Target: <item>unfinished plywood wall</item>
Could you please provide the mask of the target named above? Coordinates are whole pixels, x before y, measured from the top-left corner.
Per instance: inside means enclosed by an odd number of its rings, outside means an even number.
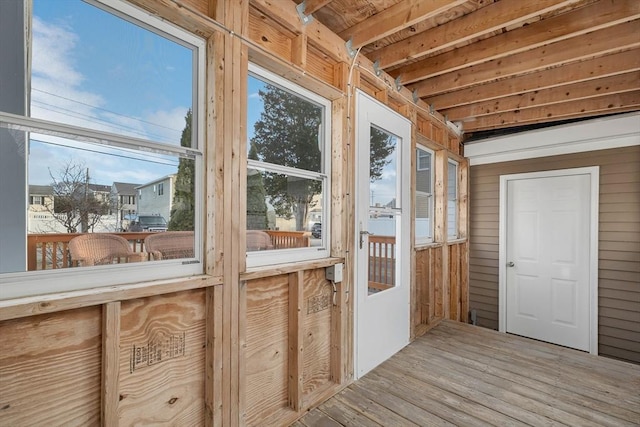
[[[412,120],[415,133],[424,134],[441,153],[440,162],[460,155],[459,137],[444,123],[442,116],[420,103],[415,104],[407,88],[397,89],[390,75],[375,76],[371,61],[361,56],[354,62],[344,48],[344,41],[316,21],[303,26],[291,1],[213,2],[205,0],[129,0],[136,5],[207,40],[207,148],[205,168],[206,228],[203,275],[149,284],[136,283],[82,294],[64,294],[7,303],[0,310],[0,426],[46,425],[286,425],[348,383],[353,375],[353,301],[345,291],[353,288],[353,206],[355,151],[353,128],[354,102],[350,102],[349,91],[359,87]],[[248,60],[331,100],[333,129],[331,258],[298,264],[276,265],[252,271],[246,269],[242,219],[246,146],[246,76]],[[415,251],[416,278],[412,279],[414,328],[428,326],[442,317],[465,318],[466,236],[463,228],[460,241],[448,242],[441,236],[433,246]],[[323,277],[325,267],[338,263],[345,263],[345,280],[335,287]],[[439,231],[446,230],[446,202],[441,200]],[[447,188],[441,185],[439,197],[445,197]]]

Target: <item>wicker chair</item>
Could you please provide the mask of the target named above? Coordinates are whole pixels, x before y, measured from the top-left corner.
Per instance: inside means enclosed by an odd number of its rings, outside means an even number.
[[[69,242],[68,246],[73,264],[80,266],[89,266],[110,264],[123,262],[130,262],[143,261],[146,257],[146,253],[137,253],[132,251],[127,240],[122,237],[115,235],[103,233],[88,233],[73,238]]]
[[[162,260],[173,259],[190,258],[194,258],[194,231],[168,231],[149,235],[144,240],[144,246],[146,251],[151,254],[154,260]]]
[[[246,230],[246,251],[255,251],[273,249],[274,247],[272,243],[271,238],[266,232],[258,230]]]

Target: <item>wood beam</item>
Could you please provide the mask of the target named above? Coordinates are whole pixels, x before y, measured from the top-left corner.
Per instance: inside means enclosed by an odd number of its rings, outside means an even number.
[[[443,93],[462,88],[535,71],[545,69],[610,53],[640,46],[640,20],[635,20],[630,22],[603,29],[581,36],[557,42],[530,50],[466,68],[452,75],[443,75],[424,80],[411,86],[411,90],[417,90],[418,96]],[[616,44],[610,41],[616,39]]]
[[[305,15],[310,15],[332,2],[334,0],[305,0],[306,2],[306,6],[304,11]]]
[[[600,96],[604,93],[614,94],[632,91],[640,89],[640,71],[633,72],[596,79],[572,84],[558,88],[553,88],[531,91],[522,94],[509,96],[503,98],[466,105],[441,111],[452,121],[467,121],[467,119],[486,115],[495,114],[554,104],[564,102],[590,98]]]
[[[342,39],[347,40],[352,39],[352,44],[353,48],[358,48],[381,39],[419,22],[442,13],[448,10],[466,2],[466,0],[404,0],[343,31],[339,34]]]
[[[525,125],[543,122],[549,122],[574,118],[589,117],[620,112],[632,111],[640,109],[640,90],[612,95],[606,95],[586,100],[580,100],[540,107],[485,116],[465,123],[465,130],[468,132]]]
[[[317,49],[331,58],[339,62],[350,62],[351,60],[346,50],[343,40],[316,19],[305,25],[301,21],[295,8],[296,4],[292,1],[282,0],[251,0],[251,6],[263,14],[269,17],[283,27],[297,35],[305,33],[308,37],[309,43],[313,44]]]
[[[470,104],[474,102],[479,102],[541,89],[550,88],[583,81],[640,70],[640,48],[627,51],[604,56],[551,69],[539,71],[511,79],[507,79],[488,84],[473,87],[426,98],[426,102],[439,110],[444,110],[457,106]]]
[[[410,83],[433,77],[478,64],[535,48],[582,34],[614,25],[640,17],[640,2],[633,0],[615,0],[595,3],[578,9],[574,11],[543,20],[451,51],[427,58],[389,72],[394,77],[400,75],[404,84]]]
[[[409,59],[413,59],[430,54],[495,31],[566,6],[578,0],[541,0],[533,2],[525,2],[518,0],[503,0],[484,7],[476,11],[403,40],[384,47],[368,54],[368,58],[380,60],[380,67],[384,69],[401,63]]]

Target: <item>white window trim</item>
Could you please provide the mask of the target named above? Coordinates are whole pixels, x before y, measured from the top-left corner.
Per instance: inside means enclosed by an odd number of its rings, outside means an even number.
[[[330,257],[330,243],[329,239],[331,227],[330,216],[331,182],[331,101],[316,94],[254,64],[249,63],[249,75],[278,87],[285,89],[320,106],[324,109],[323,125],[321,131],[321,135],[323,139],[323,147],[321,163],[323,168],[321,173],[299,169],[252,160],[247,160],[247,165],[257,169],[265,169],[260,165],[269,165],[269,171],[277,172],[312,179],[321,179],[323,183],[322,210],[323,214],[322,225],[323,234],[321,247],[283,249],[260,251],[246,251],[247,268],[261,267],[286,263],[312,260]]]
[[[454,164],[456,168],[455,191],[454,207],[455,223],[455,234],[449,234],[449,224],[447,221],[447,241],[454,241],[459,239],[459,231],[458,233],[459,225],[459,190],[458,179],[460,171],[459,168],[459,163],[453,159],[449,158],[447,162],[448,167],[447,170],[447,182],[449,178],[449,166]],[[447,208],[447,219],[451,213],[448,210],[449,200],[450,202],[448,191],[446,196]],[[447,185],[447,189],[449,188]]]
[[[170,35],[171,40],[195,50],[192,100],[195,111],[193,118],[196,123],[192,124],[197,133],[193,149],[136,138],[23,116],[0,112],[0,121],[19,129],[52,132],[75,139],[81,138],[86,140],[119,147],[149,150],[156,152],[194,159],[196,171],[204,171],[204,159],[205,87],[206,42],[178,27],[120,0],[89,0],[98,7],[108,6],[106,12],[112,13],[136,25],[143,24],[143,27],[162,36]],[[202,252],[202,238],[196,230],[202,230],[203,222],[201,209],[196,210],[194,221],[195,235],[194,258],[162,261],[151,265],[145,262],[91,267],[87,270],[71,268],[10,273],[0,273],[0,301],[10,299],[120,285],[126,283],[130,283],[182,277],[203,273]],[[203,186],[204,182],[203,173],[198,173],[195,178],[195,200],[203,200],[204,193]],[[28,183],[25,178],[25,191],[28,191]],[[26,271],[27,252],[24,255]]]
[[[429,237],[423,236],[419,236],[415,232],[415,244],[418,245],[433,243],[434,239],[434,229],[435,231],[434,222],[435,207],[434,198],[434,181],[435,175],[434,171],[435,163],[435,152],[425,146],[420,144],[416,144],[416,150],[421,150],[431,154],[430,171],[430,193],[420,192],[416,189],[415,193],[416,193],[427,194],[429,199],[428,213],[429,217],[429,229],[430,235]],[[418,168],[419,160],[416,152],[416,171],[423,171],[429,168]],[[414,195],[414,204],[415,202],[415,194]],[[415,217],[414,221],[418,219]],[[415,206],[414,211],[415,213]]]

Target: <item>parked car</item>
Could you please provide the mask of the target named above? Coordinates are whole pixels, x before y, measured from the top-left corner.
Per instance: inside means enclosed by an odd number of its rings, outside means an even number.
[[[320,238],[322,234],[322,224],[318,222],[317,222],[312,225],[311,230],[312,237],[316,238]]]
[[[140,232],[144,231],[157,232],[162,232],[167,231],[167,223],[164,217],[157,215],[140,215],[135,218],[131,220],[126,230],[130,232]]]

